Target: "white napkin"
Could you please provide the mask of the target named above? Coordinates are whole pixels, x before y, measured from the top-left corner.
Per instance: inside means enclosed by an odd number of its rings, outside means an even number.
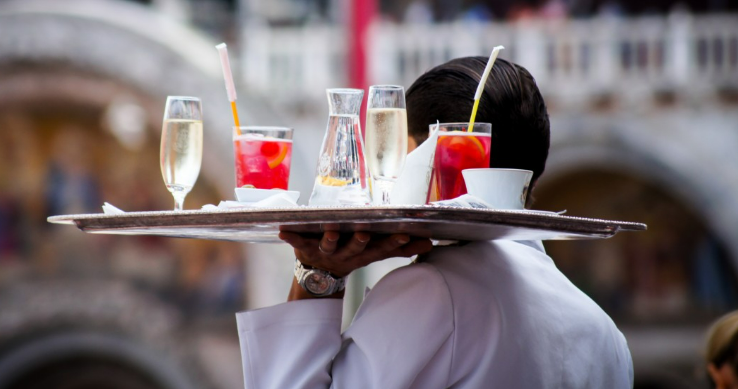
[[[203,210],[228,209],[237,208],[293,208],[298,207],[297,203],[289,196],[285,193],[281,193],[277,190],[276,193],[262,200],[255,202],[241,202],[228,200],[226,201],[222,201],[216,206],[211,204],[207,204],[202,207]]]
[[[468,208],[487,209],[494,209],[491,205],[479,198],[469,194],[465,194],[456,198],[447,200],[436,201],[431,203],[433,205],[443,206],[458,207]]]
[[[431,205],[468,208],[487,209],[495,209],[492,205],[479,198],[469,194],[465,194],[453,199],[432,202]],[[510,209],[510,211],[556,215],[564,215],[568,210],[556,211],[537,210],[527,209]]]
[[[257,202],[249,202],[251,203],[226,200],[228,201],[221,201],[218,205],[208,204],[202,206],[202,210],[215,210],[220,209],[243,208],[294,208],[298,207],[297,203],[289,196],[285,193],[277,193]],[[126,212],[109,203],[105,202],[102,208],[104,214],[113,215],[123,214]]]
[[[438,135],[439,121],[432,131],[427,140],[407,155],[405,165],[393,188],[391,195],[391,205],[422,205],[426,202],[432,171]]]
[[[113,215],[126,213],[124,211],[116,207],[109,203],[105,202],[104,203],[102,207],[104,214]]]

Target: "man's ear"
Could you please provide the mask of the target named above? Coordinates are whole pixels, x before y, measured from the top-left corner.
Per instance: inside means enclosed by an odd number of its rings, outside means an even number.
[[[533,190],[537,182],[537,177],[535,180],[531,181],[528,188],[526,196],[525,209],[530,209],[535,200],[532,195]]]
[[[408,154],[414,150],[418,145],[415,139],[411,136],[409,136],[408,139],[408,147],[407,152]]]

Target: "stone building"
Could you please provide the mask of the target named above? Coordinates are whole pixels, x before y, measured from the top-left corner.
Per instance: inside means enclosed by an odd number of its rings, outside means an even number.
[[[70,372],[83,372],[77,387],[100,387],[111,375],[142,388],[239,387],[241,374],[232,311],[280,302],[286,294],[292,261],[287,247],[132,237],[95,236],[44,223],[49,214],[97,212],[103,200],[127,210],[169,209],[171,200],[157,170],[160,120],[166,95],[195,95],[204,99],[205,151],[201,176],[185,207],[189,209],[232,197],[231,117],[214,44],[228,41],[239,91],[238,106],[244,122],[295,127],[291,188],[309,194],[327,114],[324,88],[347,85],[345,26],[308,19],[300,25],[258,23],[242,10],[254,1],[242,1],[234,23],[217,3],[164,0],[145,2],[71,0],[0,2],[0,308],[0,388],[43,384],[43,377],[71,378]],[[723,312],[738,307],[738,245],[733,232],[737,227],[738,154],[733,151],[738,142],[738,18],[734,15],[695,15],[675,13],[661,16],[496,23],[404,25],[385,21],[372,26],[369,45],[369,81],[408,85],[425,70],[457,55],[486,55],[497,43],[507,46],[502,56],[522,64],[535,76],[548,102],[552,121],[552,148],[546,173],[537,190],[535,207],[574,215],[646,222],[649,232],[620,235],[606,241],[546,242],[546,246],[559,267],[613,316],[628,338],[636,366],[637,387],[689,387],[699,381],[694,374],[705,325]],[[356,275],[351,287],[355,295],[391,267],[378,264]],[[357,305],[356,298],[346,300],[349,310]]]

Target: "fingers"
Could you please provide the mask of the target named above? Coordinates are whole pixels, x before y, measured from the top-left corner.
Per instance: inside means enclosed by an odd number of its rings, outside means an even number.
[[[307,235],[282,231],[278,237],[294,247],[296,256],[304,263],[340,275],[348,274],[354,270],[372,263],[393,257],[408,257],[429,252],[433,247],[430,239],[412,237],[406,234],[396,234],[384,237],[374,236],[366,232],[355,232],[350,238],[344,235],[343,239],[337,231],[326,231],[321,238],[314,237]]]
[[[338,256],[342,258],[350,258],[362,253],[365,249],[371,238],[371,234],[364,232],[356,232],[352,237],[336,254]]]
[[[318,245],[318,250],[324,254],[329,255],[335,252],[337,247],[340,236],[338,232],[334,231],[326,231],[323,236]]]
[[[393,253],[410,241],[410,237],[406,234],[395,234],[388,237],[375,240],[356,257],[356,261],[365,266],[371,263],[389,258],[395,256]]]
[[[417,239],[414,239],[406,245],[401,246],[398,250],[397,256],[404,257],[410,257],[416,255],[424,254],[431,251],[433,248],[433,243],[428,239],[421,238]]]
[[[299,234],[290,232],[285,232],[283,231],[278,234],[279,239],[283,240],[297,250],[303,251],[310,250],[311,246],[311,239],[305,238]]]
[[[282,231],[278,234],[278,238],[289,244],[298,250],[311,252],[314,251],[319,251],[328,254],[332,253],[335,249],[340,235],[336,232],[328,232],[324,233],[321,239],[298,233]]]

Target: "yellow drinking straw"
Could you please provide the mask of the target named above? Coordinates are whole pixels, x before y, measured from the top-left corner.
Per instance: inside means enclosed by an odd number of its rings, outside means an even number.
[[[472,112],[467,131],[472,132],[479,104],[487,79],[497,57],[500,50],[504,49],[504,47],[500,45],[493,48],[482,76],[474,97],[474,103]]]
[[[215,47],[220,55],[221,63],[227,92],[231,107],[235,125],[237,135],[241,135],[240,127],[236,104],[236,99],[237,97],[234,83],[231,69],[228,56],[227,47],[225,43],[221,43]]]

